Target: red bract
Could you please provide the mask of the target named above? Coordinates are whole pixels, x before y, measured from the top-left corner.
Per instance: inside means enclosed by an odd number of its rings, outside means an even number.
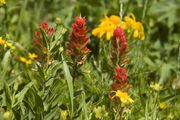
[[[127,81],[128,76],[126,72],[126,69],[122,68],[118,66],[115,68],[115,71],[114,78],[120,82],[121,83],[126,83]]]
[[[85,21],[86,21],[84,17],[83,18],[77,17],[76,18],[75,24],[74,22],[72,25],[72,33],[70,35],[70,40],[71,38],[70,42],[67,42],[67,47],[68,45],[67,51],[69,55],[70,55],[73,60],[76,59],[79,61],[77,62],[82,62],[82,58],[89,53],[90,53],[90,51],[87,47],[88,42],[89,44],[89,39],[86,34],[87,30],[85,25]]]
[[[111,85],[111,88],[115,91],[119,90],[120,86],[119,82],[115,82],[117,81],[113,82]]]
[[[122,28],[121,27],[117,27],[114,31],[113,35],[114,39],[112,42],[113,47],[116,51],[115,52],[120,54],[121,55],[125,54],[126,53],[127,53],[126,49],[128,44],[127,45],[126,36]],[[113,54],[115,54],[114,52]]]
[[[52,36],[55,31],[55,29],[54,28],[50,28],[48,25],[48,22],[41,22],[39,25],[39,27],[45,31],[48,35],[50,38]],[[35,34],[34,32],[35,36],[35,40],[33,42],[34,44],[39,46],[43,43],[41,43],[42,39],[42,35],[40,31],[41,30],[35,30]]]

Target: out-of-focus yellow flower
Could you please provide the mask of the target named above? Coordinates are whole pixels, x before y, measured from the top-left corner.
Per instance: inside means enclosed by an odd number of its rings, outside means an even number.
[[[6,39],[9,39],[10,37],[9,33],[8,35],[7,33],[5,36]]]
[[[15,49],[14,45],[12,43],[6,42],[7,47],[9,47],[11,49]]]
[[[61,18],[59,17],[57,17],[55,21],[56,24],[61,24],[62,22]]]
[[[68,115],[68,111],[67,110],[63,110],[62,112],[61,110],[61,116],[62,120],[66,120],[66,119]]]
[[[125,31],[126,29],[128,33],[129,32],[132,30],[133,30],[133,37],[136,38],[141,39],[139,40],[144,40],[145,36],[144,35],[144,28],[141,22],[137,22],[135,17],[133,13],[128,14],[130,15],[124,17],[124,24],[123,22],[122,27]]]
[[[94,108],[95,117],[99,119],[101,119],[102,118],[101,107],[96,107],[98,108]]]
[[[159,91],[163,88],[162,87],[159,83],[154,83],[156,84],[151,83],[150,87],[155,90],[158,91]]]
[[[28,58],[32,60],[33,60],[38,57],[37,56],[35,53],[28,53]]]
[[[12,43],[8,42],[3,39],[2,38],[1,36],[0,39],[0,45],[4,46],[4,48],[9,47],[11,49],[15,49],[15,48]]]
[[[66,33],[67,29],[65,28],[63,28],[61,32],[62,34]]]
[[[12,112],[8,111],[7,111],[3,114],[3,118],[6,120],[11,118],[12,116]]]
[[[127,104],[132,103],[135,101],[133,99],[129,97],[129,95],[125,92],[123,92],[119,90],[117,90],[116,93],[112,98],[112,99],[116,97],[118,97],[123,104]]]
[[[32,60],[31,59],[27,59],[21,56],[19,58],[20,61],[28,65],[31,64],[32,64]]]
[[[104,117],[108,116],[108,112],[106,112],[104,104],[103,106],[99,106],[96,108],[94,108],[95,117],[98,119],[102,119]]]
[[[0,5],[2,5],[6,4],[6,1],[4,0],[0,0]]]
[[[160,102],[159,107],[161,109],[165,109],[166,108],[166,104],[164,102]]]
[[[106,39],[109,40],[110,40],[110,39],[113,35],[114,30],[119,26],[120,26],[120,17],[113,15],[109,17],[107,17],[107,16],[99,21],[102,23],[99,24],[97,28],[93,29],[92,33],[93,35],[98,37],[99,38],[103,38],[101,37],[106,36]]]
[[[1,38],[3,37],[0,37],[0,45],[3,45],[7,42]]]

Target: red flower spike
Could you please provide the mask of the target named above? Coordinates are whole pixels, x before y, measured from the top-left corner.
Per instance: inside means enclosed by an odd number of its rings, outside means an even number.
[[[115,71],[114,78],[120,82],[121,83],[126,83],[127,81],[128,76],[126,72],[126,69],[122,68],[118,66],[115,68]]]
[[[78,62],[82,60],[83,56],[84,56],[90,53],[90,51],[87,47],[88,42],[89,44],[89,39],[86,35],[87,30],[85,25],[85,21],[86,21],[84,17],[83,18],[77,17],[76,18],[75,24],[74,22],[72,25],[72,33],[69,35],[71,40],[69,40],[71,41],[66,43],[68,47],[67,50],[68,54],[70,55],[73,60],[75,57],[78,58],[79,61],[76,62]]]
[[[39,25],[39,27],[45,31],[48,35],[50,38],[52,36],[55,31],[55,29],[54,28],[50,28],[48,25],[48,22],[44,21],[46,22],[41,22]],[[36,38],[35,39],[33,42],[34,44],[40,46],[42,43],[41,44],[42,40],[42,35],[40,31],[41,30],[35,30],[35,34],[34,32]]]
[[[116,91],[120,88],[120,84],[119,83],[115,81],[115,83],[114,81],[111,85],[111,88],[115,91]]]
[[[48,22],[44,21],[45,22],[41,22],[39,25],[40,28],[44,29],[48,29]]]
[[[114,39],[112,43],[114,49],[117,50],[117,53],[119,50],[120,54],[121,55],[122,55],[128,52],[126,50],[128,43],[127,45],[126,36],[122,28],[121,27],[117,27],[114,31],[113,35]]]

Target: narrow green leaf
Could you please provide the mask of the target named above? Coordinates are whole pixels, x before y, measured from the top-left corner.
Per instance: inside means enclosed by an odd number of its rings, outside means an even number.
[[[25,95],[30,88],[33,84],[33,82],[31,82],[27,84],[22,91],[18,93],[15,97],[17,98],[17,102],[12,106],[14,107],[18,104],[22,102],[24,98]]]
[[[69,90],[70,97],[71,103],[71,111],[72,109],[71,113],[72,111],[71,117],[72,119],[74,108],[73,110],[74,107],[73,102],[73,98],[74,94],[72,93],[74,93],[73,86],[72,76],[71,75],[68,67],[66,62],[63,57],[62,55],[63,65],[63,67],[65,75],[65,79],[66,78]]]

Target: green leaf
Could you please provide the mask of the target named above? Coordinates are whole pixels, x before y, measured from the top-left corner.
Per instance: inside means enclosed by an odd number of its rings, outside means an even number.
[[[63,67],[65,75],[65,79],[66,78],[69,90],[70,97],[71,103],[71,113],[72,111],[71,117],[72,119],[74,109],[74,105],[73,100],[74,95],[73,92],[74,94],[73,86],[73,82],[72,77],[70,73],[69,69],[66,62],[63,57],[62,55],[63,65]]]
[[[31,82],[27,84],[22,91],[18,93],[15,97],[17,98],[17,102],[12,106],[14,107],[23,101],[24,97],[30,88],[33,84],[33,82]]]
[[[163,64],[160,70],[160,78],[159,82],[162,83],[166,82],[166,80],[170,77],[171,73],[172,66],[169,64]]]
[[[11,109],[12,101],[10,92],[8,84],[7,84],[5,80],[4,84],[5,98],[6,103],[7,107],[7,108]]]

